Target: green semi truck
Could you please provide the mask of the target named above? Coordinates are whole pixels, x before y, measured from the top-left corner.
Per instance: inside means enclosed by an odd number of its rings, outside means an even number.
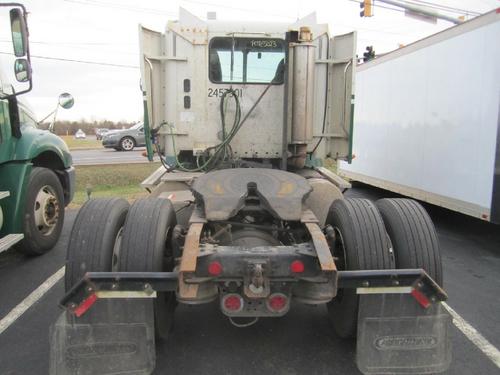
[[[12,85],[4,72],[0,72],[0,252],[13,247],[29,255],[37,255],[45,253],[55,245],[60,235],[64,219],[64,208],[72,199],[74,191],[75,171],[72,165],[72,159],[69,149],[62,139],[49,131],[39,129],[33,114],[27,106],[18,99],[19,95],[29,92],[32,87],[31,67],[28,40],[28,33],[26,21],[26,11],[23,5],[15,3],[0,4],[0,11],[9,13],[14,55],[14,73],[17,83]],[[68,109],[73,103],[72,97],[64,93],[60,98],[58,105]]]

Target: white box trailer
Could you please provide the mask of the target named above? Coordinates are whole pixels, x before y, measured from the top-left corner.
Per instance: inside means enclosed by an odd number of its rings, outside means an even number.
[[[342,176],[418,199],[488,221],[500,223],[500,133],[499,110],[500,76],[500,12],[496,10],[441,32],[358,66],[356,76],[356,103],[354,119],[353,152],[353,163],[340,162],[339,172]]]

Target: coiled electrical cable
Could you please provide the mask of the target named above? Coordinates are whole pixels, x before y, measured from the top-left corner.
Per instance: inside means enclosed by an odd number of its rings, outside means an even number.
[[[160,159],[167,170],[170,168],[177,169],[188,172],[194,172],[209,171],[217,168],[223,162],[232,159],[232,151],[230,143],[244,124],[250,115],[275,81],[271,81],[257,99],[243,119],[241,121],[241,107],[238,95],[235,90],[231,88],[227,90],[222,94],[219,108],[221,117],[222,139],[220,143],[215,146],[210,147],[205,150],[205,154],[209,155],[206,159],[202,156],[196,156],[196,168],[189,168],[183,165],[181,161],[179,160],[175,142],[175,135],[173,132],[173,126],[167,123],[163,123],[160,127],[165,125],[169,126],[172,142],[173,152],[175,156],[176,166],[171,166],[163,160],[159,152]],[[229,131],[226,128],[227,98],[233,98],[235,105],[235,112],[233,124]],[[205,159],[200,163],[201,158]]]

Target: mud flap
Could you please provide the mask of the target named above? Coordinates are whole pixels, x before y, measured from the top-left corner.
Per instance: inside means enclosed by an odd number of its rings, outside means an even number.
[[[63,312],[51,329],[50,334],[51,351],[50,356],[50,375],[68,374],[88,375],[121,374],[149,374],[153,371],[155,364],[154,323],[152,299],[109,299],[97,301],[92,308],[79,318],[68,312]]]
[[[443,372],[451,365],[451,344],[449,334],[451,318],[448,312],[438,303],[433,304],[426,309],[419,305],[410,294],[375,294],[373,295],[360,295],[357,341],[357,365],[362,374],[429,374]]]

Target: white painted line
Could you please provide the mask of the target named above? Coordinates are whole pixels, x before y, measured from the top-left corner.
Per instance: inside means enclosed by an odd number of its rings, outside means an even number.
[[[448,311],[452,316],[454,325],[478,348],[498,367],[500,368],[500,351],[494,346],[484,337],[472,326],[466,321],[452,308],[447,304],[443,302],[442,304]]]
[[[21,316],[58,282],[65,275],[65,268],[64,266],[51,276],[5,316],[0,322],[0,335]],[[466,321],[452,308],[444,302],[442,304],[452,316],[454,325],[500,369],[500,351],[494,346],[472,326]]]
[[[0,335],[34,304],[43,297],[43,295],[47,292],[64,276],[65,272],[65,268],[64,266],[51,276],[21,302],[4,317],[0,322]]]

